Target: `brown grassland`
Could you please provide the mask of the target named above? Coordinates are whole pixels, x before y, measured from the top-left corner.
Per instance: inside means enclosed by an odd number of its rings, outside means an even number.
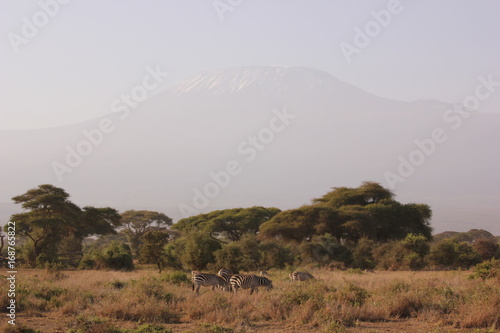
[[[311,270],[317,280],[291,283],[285,270],[268,270],[275,289],[270,291],[262,290],[250,296],[247,289],[234,294],[220,290],[212,291],[208,288],[202,288],[197,296],[187,281],[191,274],[169,271],[160,274],[151,267],[144,267],[132,272],[96,271],[53,271],[30,269],[22,269],[17,273],[16,290],[17,314],[15,327],[7,324],[6,308],[9,301],[5,276],[0,279],[1,294],[0,301],[3,320],[0,329],[6,332],[95,332],[99,333],[194,332],[208,333],[279,332],[497,332],[500,328],[500,279],[469,279],[470,271],[378,272]],[[0,274],[6,275],[5,269],[1,269]]]

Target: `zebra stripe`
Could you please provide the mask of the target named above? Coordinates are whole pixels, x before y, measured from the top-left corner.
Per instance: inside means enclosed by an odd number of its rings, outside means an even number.
[[[211,286],[212,290],[214,290],[216,286],[225,288],[228,284],[227,283],[223,278],[219,276],[214,274],[205,273],[201,273],[199,274],[195,274],[193,277],[192,290],[197,292],[198,293],[201,285],[202,286],[206,287]]]
[[[314,279],[314,275],[313,277],[310,273],[304,272],[300,272],[296,271],[288,275],[290,276],[291,281],[305,281],[310,279]]]
[[[227,284],[227,286],[222,289],[225,291],[231,291],[230,278],[231,278],[233,274],[231,270],[224,269],[220,269],[218,273],[219,276],[224,279]]]
[[[221,276],[226,275],[230,276],[231,275],[234,273],[230,270],[226,269],[220,269],[218,273],[217,274]]]
[[[246,289],[250,289],[250,295],[259,287],[267,287],[268,290],[273,288],[272,281],[265,277],[261,277],[256,275],[248,275],[239,274],[231,276],[230,283],[235,294],[239,288]]]

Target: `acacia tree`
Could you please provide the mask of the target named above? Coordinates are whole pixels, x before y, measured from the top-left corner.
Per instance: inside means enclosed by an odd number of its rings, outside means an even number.
[[[314,199],[312,204],[296,209],[281,212],[268,221],[262,224],[260,230],[260,237],[267,238],[277,238],[300,241],[309,239],[314,235],[321,235],[325,233],[329,233],[339,240],[355,243],[362,238],[366,238],[381,241],[404,239],[408,233],[421,234],[427,238],[431,237],[431,229],[429,222],[432,213],[430,207],[424,204],[402,204],[394,200],[392,192],[373,182],[364,182],[359,188],[349,188],[343,187],[334,189],[320,198]]]
[[[238,208],[214,211],[207,214],[202,214],[183,219],[176,223],[173,228],[180,231],[196,230],[203,230],[215,238],[220,239],[227,239],[231,241],[239,241],[243,235],[248,233],[253,234],[257,234],[262,223],[266,222],[281,211],[277,208],[268,208],[255,206],[248,208]]]
[[[18,235],[27,237],[31,242],[31,248],[27,259],[32,264],[42,253],[46,259],[55,259],[59,251],[59,247],[64,239],[71,239],[81,251],[82,238],[96,234],[115,233],[114,228],[120,224],[120,217],[117,211],[111,208],[103,208],[85,207],[81,209],[69,200],[69,195],[65,190],[49,184],[44,184],[32,189],[21,195],[11,198],[17,204],[21,204],[25,212],[11,216],[11,221],[15,222]]]
[[[128,237],[130,245],[134,254],[137,255],[141,244],[141,237],[149,231],[161,231],[168,230],[172,223],[173,222],[171,218],[160,212],[144,210],[136,211],[138,210],[128,210],[121,214],[122,220],[122,229],[120,232],[124,234]]]

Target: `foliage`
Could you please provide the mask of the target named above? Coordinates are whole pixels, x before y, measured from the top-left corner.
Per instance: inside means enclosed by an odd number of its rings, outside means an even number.
[[[339,208],[343,206],[356,205],[364,206],[381,202],[382,200],[389,199],[393,199],[393,194],[390,190],[383,188],[380,184],[373,182],[364,182],[359,188],[335,187],[334,190],[326,194],[323,197],[312,200],[316,204],[320,203]]]
[[[344,262],[342,263],[349,264],[352,260],[352,255],[349,249],[339,243],[339,242],[336,238],[329,234],[325,234],[320,236],[315,236],[308,242],[302,242],[298,248],[299,251],[301,264],[317,263],[321,265],[326,265],[333,261]]]
[[[373,252],[377,244],[373,240],[366,238],[362,238],[356,244],[352,251],[352,266],[356,268],[365,269],[371,269],[375,268],[376,264],[373,256]]]
[[[338,211],[332,207],[314,206],[305,206],[300,208],[284,211],[279,213],[270,220],[261,225],[259,237],[263,239],[275,238],[300,242],[310,239],[313,235],[320,234],[329,233],[340,239],[342,232],[338,227]]]
[[[267,221],[281,211],[276,208],[268,208],[257,206],[248,208],[238,208],[213,211],[207,214],[202,214],[187,218],[182,219],[174,225],[174,229],[181,231],[186,231],[196,229],[205,231],[215,238],[223,239],[227,239],[231,241],[239,241],[243,235],[248,233],[253,234],[257,233],[261,224]]]
[[[469,276],[470,279],[479,278],[485,280],[500,276],[500,260],[494,259],[490,259],[492,260],[485,261],[474,266],[473,271]]]
[[[340,241],[355,243],[362,238],[367,238],[382,241],[404,239],[408,233],[421,234],[430,240],[432,230],[429,223],[432,213],[430,207],[424,204],[402,204],[394,200],[392,192],[373,182],[366,182],[357,188],[348,188],[344,187],[336,188],[322,197],[313,200],[313,204],[294,209],[281,212],[268,221],[262,224],[259,235],[263,238],[281,239],[300,242],[308,240],[315,235],[330,234]]]
[[[101,249],[96,247],[89,248],[85,254],[80,263],[79,269],[102,269],[121,270],[126,271],[134,269],[134,265],[130,248],[127,244],[119,242],[113,242]]]
[[[121,214],[122,222],[122,227],[120,232],[127,236],[134,255],[137,255],[141,244],[141,237],[150,231],[158,231],[167,230],[172,224],[172,219],[164,214],[159,212],[154,211],[142,210],[138,211],[134,210],[128,210]]]
[[[195,270],[201,270],[207,267],[208,264],[215,262],[214,252],[221,248],[221,243],[203,231],[193,230],[184,234],[179,238],[172,242],[172,245],[169,249],[170,253],[174,252],[176,253],[166,260],[167,264],[174,265],[180,265],[185,268]]]
[[[424,268],[426,264],[426,257],[429,252],[430,246],[426,237],[422,235],[418,235],[409,233],[404,240],[385,243],[374,249],[373,256],[377,264],[378,268],[382,269],[397,270],[401,269],[410,270],[418,270]]]
[[[240,241],[230,243],[222,245],[222,248],[214,253],[215,257],[215,262],[214,267],[223,267],[234,272],[245,271],[254,271],[265,270],[271,268],[282,268],[293,262],[293,257],[289,249],[277,243],[266,242],[262,242],[253,235],[248,234],[243,236]]]
[[[168,243],[170,235],[163,231],[157,231],[153,230],[146,233],[140,238],[142,245],[140,249],[139,262],[144,263],[149,263],[157,265],[160,273],[165,266],[166,268],[165,256],[163,251],[166,244]]]
[[[428,258],[431,263],[437,266],[456,268],[467,268],[480,262],[481,262],[481,258],[471,245],[466,242],[460,242],[453,238],[446,238],[432,245]]]
[[[30,249],[24,253],[29,254],[27,259],[32,265],[42,253],[46,261],[55,261],[60,252],[67,252],[65,247],[61,246],[65,239],[70,240],[66,245],[71,247],[70,251],[81,251],[81,244],[84,238],[96,234],[102,234],[115,233],[114,228],[120,224],[120,217],[117,211],[111,208],[102,208],[86,207],[82,209],[69,200],[69,194],[62,189],[51,185],[43,184],[11,199],[17,204],[21,204],[25,212],[12,215],[11,220],[16,222],[17,234],[30,240]]]

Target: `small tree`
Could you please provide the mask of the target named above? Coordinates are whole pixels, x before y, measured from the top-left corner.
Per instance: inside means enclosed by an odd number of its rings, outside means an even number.
[[[194,230],[189,232],[188,232],[173,242],[176,255],[177,255],[180,262],[185,269],[200,270],[206,268],[208,264],[215,262],[214,252],[221,248],[221,243],[203,231]]]
[[[141,243],[141,237],[146,233],[153,230],[158,231],[167,230],[172,224],[172,219],[161,212],[142,210],[138,211],[134,210],[128,210],[121,214],[123,228],[119,231],[128,237],[130,245],[134,255],[138,254]]]
[[[170,236],[169,234],[163,231],[149,231],[143,235],[140,239],[142,243],[140,250],[139,260],[141,263],[145,263],[156,264],[158,268],[161,274],[162,269],[167,266],[166,259],[164,249],[169,240]]]

